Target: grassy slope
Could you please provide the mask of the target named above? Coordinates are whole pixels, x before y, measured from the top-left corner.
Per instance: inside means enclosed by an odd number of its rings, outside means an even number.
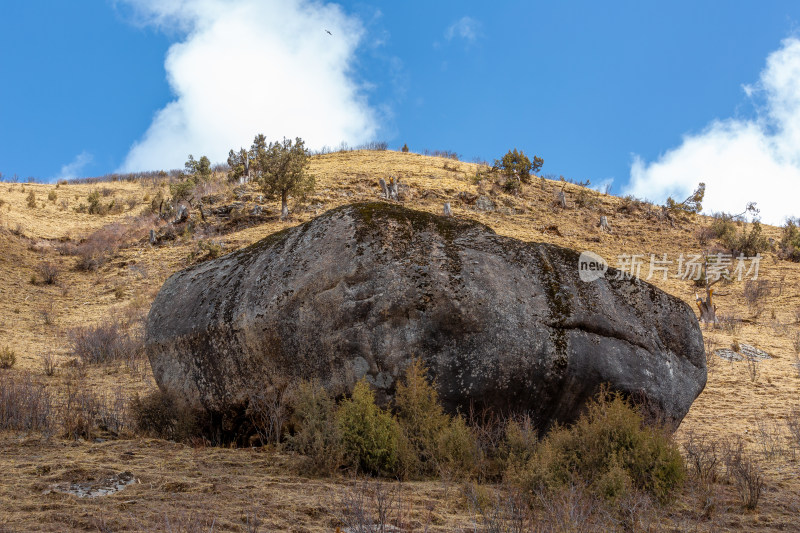
[[[75,257],[59,256],[54,247],[59,239],[77,239],[114,221],[121,221],[144,210],[143,198],[157,191],[150,183],[108,183],[97,186],[75,185],[0,184],[0,225],[18,232],[0,230],[0,347],[10,345],[19,355],[14,373],[26,368],[39,374],[39,354],[51,350],[62,362],[68,360],[64,331],[76,325],[99,323],[111,314],[143,314],[166,276],[186,265],[186,257],[197,245],[191,237],[153,248],[146,241],[146,232],[95,273],[74,271]],[[293,477],[273,465],[260,477],[253,474],[268,462],[262,454],[241,450],[196,450],[155,442],[124,441],[102,444],[41,443],[0,434],[0,503],[9,520],[25,530],[44,519],[44,529],[58,530],[53,524],[69,517],[77,528],[88,528],[101,511],[119,524],[131,524],[119,516],[166,504],[218,510],[231,528],[254,501],[273,502],[294,494],[297,504],[278,513],[284,521],[273,523],[313,529],[325,526],[316,496],[326,497],[325,482]],[[328,209],[346,203],[379,197],[378,179],[397,175],[411,190],[405,205],[439,214],[445,201],[451,202],[455,216],[478,219],[499,233],[529,241],[547,241],[581,250],[594,250],[614,264],[617,254],[668,254],[670,258],[702,251],[696,228],[711,221],[701,216],[674,224],[618,211],[622,199],[589,192],[596,205],[579,209],[575,201],[582,188],[566,184],[568,209],[553,208],[558,183],[536,179],[517,198],[473,183],[476,165],[420,155],[391,152],[351,152],[315,156],[311,167],[318,179],[316,194],[285,223],[276,219],[278,205],[266,204],[271,215],[266,222],[218,237],[230,251],[287,226],[299,224]],[[752,383],[745,364],[712,359],[708,384],[677,432],[680,440],[690,431],[721,438],[743,435],[753,450],[759,450],[758,419],[781,424],[791,409],[800,408],[798,372],[792,367],[800,301],[800,265],[777,260],[769,253],[761,264],[761,276],[774,284],[774,294],[758,318],[751,317],[742,297],[743,283],[721,287],[716,299],[721,313],[748,319],[736,330],[705,331],[709,347],[727,347],[735,340],[760,347],[774,356],[760,365],[760,378]],[[769,490],[759,515],[731,513],[726,525],[769,528],[791,520],[791,500],[800,501],[797,459],[791,453],[761,460],[768,472]],[[134,470],[143,483],[106,499],[114,504],[86,503],[62,495],[41,496],[43,481],[34,468],[45,462],[54,466],[46,480],[62,480],[72,471]],[[154,386],[150,375],[116,369],[91,369],[87,382],[98,389],[121,389],[124,394],[145,393]],[[105,187],[119,200],[136,199],[139,204],[121,215],[101,216],[75,213],[73,209],[94,189]],[[33,285],[29,280],[43,259],[60,265],[62,274],[58,286]],[[474,211],[456,198],[461,191],[492,196],[500,209],[494,212]],[[690,281],[654,279],[654,284],[692,304],[695,289]],[[443,529],[466,518],[466,508],[454,500],[437,519]],[[414,499],[444,498],[442,483],[411,484]],[[188,479],[190,497],[163,488],[165,478]],[[602,233],[596,225],[601,215],[606,214],[614,233]],[[130,465],[120,459],[123,449],[137,449],[137,460]],[[64,385],[64,372],[51,378],[39,377],[56,389]],[[39,208],[27,208],[26,195],[35,190]],[[218,496],[232,490],[247,496],[230,500]],[[175,455],[195,462],[195,470],[188,471]],[[44,324],[42,311],[56,315],[54,325]],[[221,468],[216,460],[234,462],[242,468]],[[768,236],[779,238],[779,229],[766,226]],[[59,198],[54,204],[46,199],[54,188]],[[203,493],[206,482],[218,488]],[[265,490],[274,483],[281,492]],[[193,485],[193,477],[208,478]],[[68,209],[58,208],[64,199]]]

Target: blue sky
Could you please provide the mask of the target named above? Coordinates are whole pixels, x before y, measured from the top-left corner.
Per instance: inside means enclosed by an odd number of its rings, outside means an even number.
[[[229,148],[247,146],[258,131],[272,138],[300,135],[314,147],[386,139],[394,149],[407,142],[413,151],[443,149],[491,161],[513,146],[544,158],[543,172],[599,184],[613,180],[613,191],[662,200],[667,194],[686,195],[700,181],[708,181],[708,201],[715,210],[742,211],[746,198],[758,200],[766,221],[800,212],[764,194],[765,184],[800,193],[800,150],[792,123],[800,114],[800,43],[796,39],[800,10],[797,1],[743,2],[381,2],[310,2],[298,0],[90,0],[79,2],[31,0],[0,4],[0,173],[44,179],[131,170],[181,167],[189,152],[222,161]]]

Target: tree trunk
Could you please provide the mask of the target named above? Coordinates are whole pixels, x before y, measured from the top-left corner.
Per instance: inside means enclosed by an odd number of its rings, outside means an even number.
[[[288,203],[287,198],[288,194],[287,192],[283,192],[281,196],[281,219],[284,220],[288,217]]]
[[[453,216],[452,215],[451,207],[449,202],[445,202],[443,208],[443,215],[447,217]]]
[[[559,191],[558,196],[559,205],[562,209],[566,209],[567,205],[564,191],[563,190]]]
[[[700,311],[701,316],[700,318],[702,322],[713,325],[717,323],[716,314],[717,307],[713,302],[713,289],[706,287],[706,298],[704,299],[696,294],[696,303]]]
[[[705,289],[706,295],[705,299],[699,296],[695,292],[696,305],[698,306],[701,315],[700,320],[708,325],[709,324],[715,326],[717,322],[716,313],[717,307],[713,302],[713,289],[711,287],[723,279],[719,278],[709,282],[707,271],[708,269],[708,260],[705,256],[704,261],[703,270],[702,270],[705,281]]]

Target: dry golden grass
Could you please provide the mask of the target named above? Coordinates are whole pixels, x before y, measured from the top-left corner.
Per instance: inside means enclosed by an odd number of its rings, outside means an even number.
[[[113,530],[162,529],[164,516],[182,512],[217,518],[215,531],[246,530],[241,519],[256,506],[270,530],[331,531],[330,498],[347,483],[342,480],[311,480],[294,476],[285,467],[287,457],[253,451],[190,447],[143,439],[93,443],[35,439],[0,433],[0,531],[5,521],[13,531],[101,530],[103,520]],[[89,185],[0,184],[0,347],[10,346],[19,356],[12,373],[28,370],[41,375],[40,353],[52,352],[62,365],[70,359],[64,333],[73,326],[98,324],[113,315],[128,317],[144,313],[167,276],[186,265],[188,255],[195,249],[197,236],[182,237],[157,247],[148,245],[146,231],[95,272],[75,271],[76,257],[59,255],[55,248],[61,239],[76,242],[93,231],[144,211],[143,197],[156,195],[158,185],[117,182]],[[248,244],[285,227],[297,225],[336,205],[379,198],[378,178],[399,177],[409,188],[405,205],[439,214],[445,201],[450,202],[455,216],[477,219],[502,234],[528,241],[544,241],[601,254],[613,265],[618,254],[668,254],[669,258],[702,251],[696,229],[711,222],[705,217],[685,217],[673,223],[619,210],[622,199],[589,191],[592,207],[577,207],[581,187],[536,178],[516,196],[507,195],[487,181],[475,182],[478,165],[412,154],[362,151],[315,156],[310,169],[317,177],[317,191],[302,204],[289,204],[293,214],[288,222],[277,219],[278,204],[266,206],[271,214],[264,223],[213,237],[224,242],[226,252]],[[744,363],[731,363],[711,356],[708,384],[676,433],[680,442],[690,431],[723,440],[741,435],[766,471],[768,488],[757,513],[745,513],[731,502],[715,521],[697,524],[699,530],[772,530],[796,527],[792,519],[800,501],[800,464],[783,425],[792,408],[800,408],[800,373],[793,367],[800,314],[800,266],[765,254],[759,275],[773,286],[773,294],[758,317],[751,317],[743,296],[743,282],[720,286],[716,297],[719,313],[744,319],[736,329],[704,330],[709,348],[727,347],[738,341],[765,349],[773,358],[758,363],[759,377],[753,382]],[[459,490],[447,492],[443,483],[407,483],[408,498],[420,509],[435,506],[435,530],[446,531],[469,523],[469,514]],[[60,494],[42,495],[48,484],[129,469],[142,482],[117,494],[91,501]],[[153,377],[121,367],[90,367],[86,385],[97,390],[121,389],[127,396],[153,390]],[[91,191],[106,188],[119,200],[137,198],[139,204],[121,214],[104,216],[76,213],[74,209]],[[772,422],[784,453],[769,457],[762,453],[759,420]],[[651,279],[652,283],[693,305],[695,289],[691,281]],[[457,199],[460,192],[491,195],[499,210],[491,212],[475,211]],[[46,260],[60,267],[57,285],[32,284],[38,264]],[[689,495],[668,523],[679,529],[692,504]],[[62,366],[56,376],[40,378],[59,391],[69,377]],[[555,208],[555,194],[564,186],[568,209]],[[614,232],[605,234],[598,226],[600,215],[606,215]],[[27,207],[28,192],[35,191],[37,208]],[[767,237],[780,238],[780,229],[766,226]],[[46,198],[54,189],[59,197],[54,204]]]

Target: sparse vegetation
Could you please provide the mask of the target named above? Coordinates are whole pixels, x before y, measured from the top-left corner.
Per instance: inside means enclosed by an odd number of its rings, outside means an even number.
[[[60,272],[58,266],[48,261],[44,261],[38,265],[37,270],[38,273],[41,278],[42,282],[48,285],[53,285],[57,283]]]
[[[757,254],[767,251],[770,247],[769,241],[763,234],[763,229],[760,222],[756,220],[749,224],[741,221],[740,217],[724,213],[714,213],[711,228],[713,233],[722,245],[735,256],[742,255],[746,257],[753,257]]]
[[[3,376],[0,380],[0,430],[31,431],[39,431],[49,435],[51,428],[52,395],[45,385],[36,384],[27,373],[20,377],[14,376]],[[0,359],[4,352],[0,349]]]
[[[130,332],[117,320],[112,319],[100,325],[79,327],[69,330],[67,334],[70,344],[72,354],[86,364],[104,364],[121,361],[134,365],[141,356],[141,340],[134,334]]]
[[[13,367],[16,363],[17,358],[15,351],[8,347],[9,346],[5,346],[0,349],[0,369],[9,369]]]
[[[702,212],[702,203],[705,192],[705,183],[700,183],[695,191],[691,195],[681,202],[677,202],[671,197],[668,198],[666,202],[666,208],[673,213],[679,213],[696,214]]]
[[[57,370],[58,364],[56,358],[53,353],[48,351],[40,354],[40,360],[43,372],[45,376],[51,377],[55,375]]]
[[[790,412],[787,418],[786,423],[793,446],[800,449],[800,408],[793,408]]]
[[[221,242],[210,240],[202,239],[197,242],[195,250],[191,252],[187,258],[188,262],[190,262],[214,259],[223,254],[223,246]]]
[[[770,298],[772,294],[772,289],[768,280],[762,279],[750,279],[745,282],[743,295],[751,314],[754,318],[758,318],[763,311],[767,302]]]
[[[543,165],[543,159],[536,156],[535,155],[532,162],[523,152],[515,149],[509,150],[500,160],[496,160],[492,169],[499,172],[505,180],[503,186],[508,192],[513,192],[519,189],[523,183],[526,184],[530,183],[531,172],[535,173],[539,171]]]
[[[199,436],[202,432],[201,417],[196,411],[172,395],[157,391],[143,398],[135,397],[131,403],[131,414],[136,431],[142,434],[164,439],[180,442],[188,442],[201,440]]]
[[[664,428],[645,426],[642,416],[620,395],[604,391],[589,406],[585,414],[572,427],[552,429],[524,462],[511,462],[507,473],[509,480],[526,491],[556,490],[566,487],[576,478],[585,481],[593,493],[607,500],[616,501],[625,498],[635,489],[644,490],[662,502],[669,501],[685,478],[685,465],[676,444],[671,441]]]
[[[219,253],[231,252],[287,225],[262,203],[255,183],[227,184],[223,166],[212,168],[209,184],[191,190],[192,219],[173,228],[170,185],[187,178],[175,171],[77,180],[57,190],[39,185],[3,184],[1,239],[6,262],[2,263],[0,344],[14,349],[15,365],[0,372],[0,423],[7,485],[15,488],[0,496],[9,529],[59,529],[55,517],[82,529],[178,530],[182,528],[247,529],[244,499],[258,502],[263,529],[312,529],[322,522],[329,529],[387,524],[399,530],[505,531],[532,529],[571,531],[689,529],[790,529],[796,486],[787,476],[800,450],[794,393],[800,372],[796,265],[772,259],[796,260],[797,220],[778,228],[760,224],[763,286],[772,289],[765,294],[756,283],[720,283],[717,299],[722,310],[715,328],[704,329],[709,383],[676,435],[687,466],[687,484],[671,492],[681,503],[660,505],[624,466],[582,479],[574,468],[566,483],[525,492],[513,475],[539,460],[550,437],[522,414],[507,420],[495,412],[467,412],[460,418],[443,412],[423,371],[408,411],[398,395],[380,410],[394,422],[398,442],[395,467],[350,484],[342,478],[362,469],[346,454],[338,416],[343,390],[330,393],[309,383],[257,390],[240,421],[256,434],[249,440],[222,433],[208,420],[174,400],[144,394],[154,389],[150,370],[131,372],[121,364],[88,364],[74,352],[69,327],[78,324],[97,324],[111,316],[123,316],[136,300],[138,322],[161,282],[197,250],[193,261],[218,254],[205,246],[226,243]],[[408,206],[440,214],[443,201],[457,202],[455,213],[487,223],[500,234],[590,249],[598,242],[601,254],[667,252],[672,261],[680,254],[734,252],[757,227],[733,214],[723,219],[690,218],[679,211],[664,219],[661,208],[633,198],[602,197],[589,190],[566,185],[567,210],[550,210],[554,192],[565,184],[539,180],[521,196],[510,196],[488,166],[399,155],[348,152],[310,159],[309,168],[317,177],[317,189],[292,212],[291,226],[339,204],[375,197],[374,176],[388,178],[388,170],[356,168],[351,162],[386,157],[392,171],[402,178]],[[56,512],[25,499],[58,483],[103,477],[108,469],[129,470],[143,481],[138,493],[121,499],[127,510],[98,513],[98,503],[67,498]],[[774,359],[727,361],[713,352],[734,342],[767,349]],[[123,208],[162,211],[164,217],[103,218]],[[747,444],[739,470],[725,442],[744,434]],[[595,228],[600,215],[607,215],[618,234],[602,240]],[[691,305],[694,287],[669,282],[666,288]],[[55,286],[47,286],[39,266],[46,261],[58,269]],[[492,200],[495,212],[471,211],[480,194]],[[172,507],[147,514],[138,511],[166,498]],[[87,214],[91,194],[98,211],[91,217],[74,213],[81,202]],[[182,497],[209,511],[187,512]],[[248,215],[256,204],[266,209],[257,221]],[[31,192],[36,197],[36,209],[24,207]],[[277,513],[274,486],[284,493]],[[148,245],[149,229],[155,229],[157,245]],[[425,484],[398,482],[393,478],[427,480]],[[256,450],[226,449],[233,442]],[[121,318],[119,330],[136,335]],[[750,367],[757,369],[755,384],[750,382]],[[408,383],[399,373],[398,391]],[[148,437],[189,443],[181,446]],[[232,207],[230,214],[217,214],[219,208]],[[599,210],[583,214],[572,207]],[[442,437],[455,425],[451,440]],[[200,200],[207,220],[200,219]],[[33,272],[36,285],[26,283]]]
[[[123,221],[111,223],[93,232],[76,244],[71,242],[61,243],[57,248],[62,255],[77,255],[76,270],[88,272],[96,271],[110,259],[118,249],[129,244],[131,240],[142,235],[153,223],[153,216],[128,217]]]
[[[271,444],[280,445],[290,412],[290,398],[293,391],[290,387],[287,379],[274,375],[264,377],[264,387],[253,391],[249,395],[246,413],[261,443],[266,445]]]
[[[291,422],[295,430],[289,438],[289,447],[303,456],[302,471],[314,474],[333,474],[342,464],[344,452],[341,443],[340,427],[336,417],[336,405],[334,400],[321,385],[315,382],[301,382],[293,395]]]
[[[50,326],[54,325],[56,321],[57,311],[53,301],[50,301],[46,303],[41,305],[38,310],[39,315],[46,326]]]
[[[618,206],[617,210],[622,213],[631,214],[635,214],[645,209],[647,205],[647,202],[631,195],[625,195],[621,200]]]
[[[730,445],[726,453],[725,463],[728,474],[732,479],[738,491],[744,509],[753,510],[757,508],[762,493],[764,489],[764,475],[762,470],[755,460],[753,456],[746,452],[741,437],[738,437],[736,441]]]
[[[780,243],[780,250],[781,256],[794,262],[800,262],[800,229],[797,227],[800,226],[800,219],[789,218],[786,222],[782,229],[782,235]]]

